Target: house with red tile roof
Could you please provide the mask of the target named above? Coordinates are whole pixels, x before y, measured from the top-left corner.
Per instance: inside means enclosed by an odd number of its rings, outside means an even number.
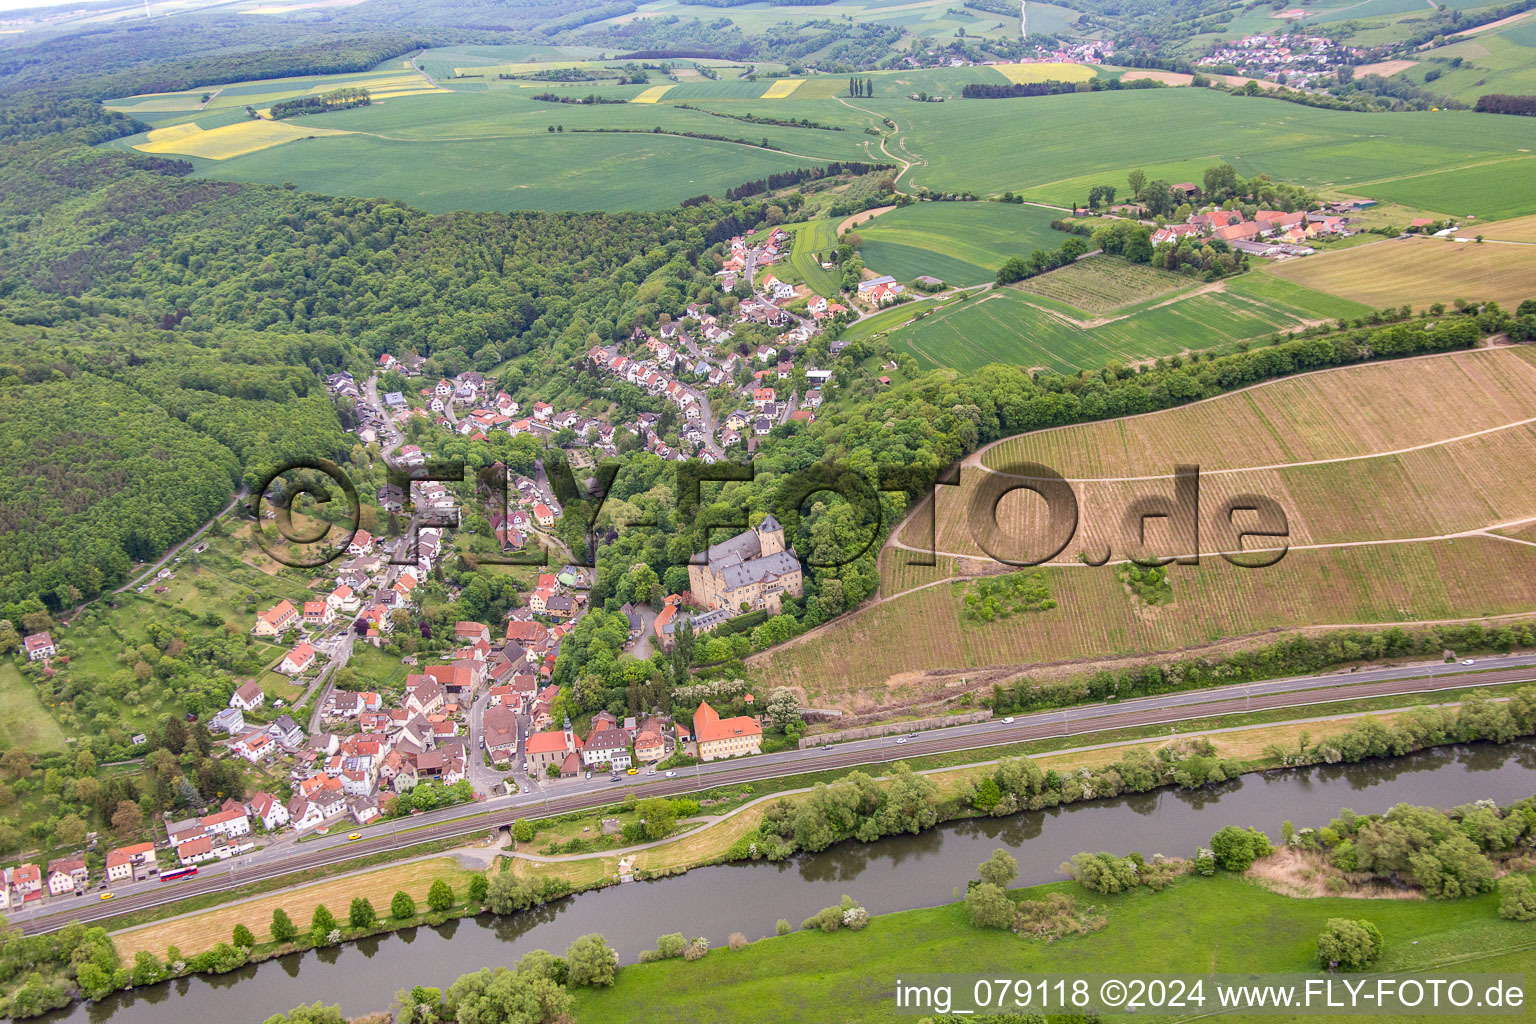
[[[314,664],[317,652],[313,646],[306,642],[302,642],[287,653],[278,666],[278,671],[290,675],[298,675],[305,671]]]
[[[256,636],[265,637],[277,636],[300,625],[301,615],[289,601],[283,600],[276,605],[260,613],[253,631]]]
[[[114,849],[107,854],[105,866],[108,880],[112,882],[123,882],[147,877],[150,867],[155,864],[154,843],[144,842]]]
[[[706,702],[702,702],[693,717],[693,730],[700,760],[706,761],[758,753],[761,751],[762,729],[755,719],[746,716],[724,719]]]

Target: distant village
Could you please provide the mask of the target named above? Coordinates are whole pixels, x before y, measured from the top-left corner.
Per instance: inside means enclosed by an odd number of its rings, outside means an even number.
[[[1249,35],[1236,42],[1220,44],[1197,61],[1197,66],[1206,69],[1219,69],[1247,77],[1272,81],[1294,88],[1308,88],[1319,84],[1322,79],[1335,77],[1341,67],[1355,63],[1364,51],[1356,47],[1342,46],[1327,36],[1276,33]],[[1297,9],[1278,13],[1279,18],[1304,17],[1306,12]]]

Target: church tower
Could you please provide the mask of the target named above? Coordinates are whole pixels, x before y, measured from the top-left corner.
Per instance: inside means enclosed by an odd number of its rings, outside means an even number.
[[[782,526],[770,512],[756,528],[761,550],[761,557],[766,557],[785,550],[784,533]]]

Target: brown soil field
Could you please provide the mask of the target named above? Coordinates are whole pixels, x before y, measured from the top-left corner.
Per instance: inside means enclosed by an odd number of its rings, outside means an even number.
[[[1469,224],[1458,233],[1457,237],[1473,239],[1480,234],[1488,239],[1519,242],[1536,243],[1536,214],[1502,221]]]
[[[1410,304],[1417,310],[1437,301],[1449,304],[1459,298],[1475,301],[1493,300],[1510,309],[1536,294],[1536,247],[1466,243],[1431,237],[1409,237],[1342,249],[1284,262],[1269,269],[1275,275],[1377,308]],[[1475,236],[1480,231],[1474,226],[1465,229]]]
[[[1371,64],[1358,66],[1355,71],[1356,76],[1362,76],[1373,74],[1388,77],[1416,66],[1420,62],[1412,60],[1392,60]]]

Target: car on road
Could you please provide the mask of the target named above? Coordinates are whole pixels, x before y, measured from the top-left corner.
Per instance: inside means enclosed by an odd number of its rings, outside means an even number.
[[[1015,718],[1011,716],[1002,719],[1002,724],[1012,724],[1015,722]]]
[[[649,776],[653,776],[657,773],[657,769],[653,766],[645,773]]]
[[[902,744],[907,743],[908,737],[898,737],[895,742],[898,744]]]
[[[115,893],[110,891],[99,894],[99,900],[106,901],[115,898]]]
[[[584,776],[589,781],[592,777],[592,773],[589,769]]]
[[[626,775],[638,775],[638,769],[633,767],[626,770]]]
[[[676,778],[676,772],[668,770],[665,774],[665,778]]]
[[[360,833],[355,833],[355,832],[348,835],[347,838],[348,841],[353,841],[360,840],[362,837]]]
[[[1461,664],[1470,666],[1475,664],[1475,659],[1464,659]]]

